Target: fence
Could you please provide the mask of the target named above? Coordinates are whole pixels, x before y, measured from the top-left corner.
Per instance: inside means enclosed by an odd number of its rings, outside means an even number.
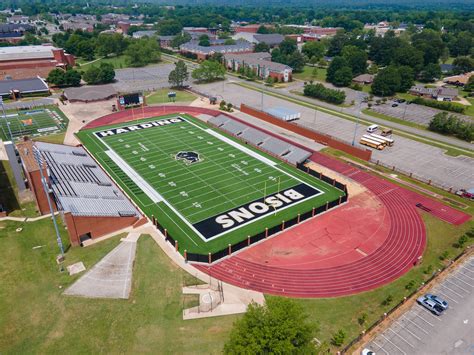
[[[468,253],[471,249],[467,248],[453,259],[448,265],[443,266],[443,268],[436,271],[431,275],[429,279],[422,283],[420,287],[411,292],[408,296],[406,296],[397,304],[387,312],[385,313],[367,329],[360,334],[355,338],[338,353],[343,354],[348,352],[350,348],[362,340],[365,335],[373,330],[385,320],[389,316],[397,310],[411,298],[417,294],[424,289],[428,287],[431,282],[436,279],[439,275],[443,273],[455,262]]]
[[[285,230],[317,215],[327,211],[343,203],[347,202],[348,198],[347,186],[341,183],[336,180],[324,175],[321,173],[311,169],[303,164],[298,164],[297,168],[314,177],[323,181],[344,192],[345,194],[334,200],[325,202],[326,204],[318,207],[314,207],[309,211],[298,215],[291,220],[283,221],[274,226],[268,227],[263,231],[247,238],[234,244],[229,244],[228,247],[213,253],[204,254],[194,253],[190,253],[184,250],[183,255],[186,261],[190,261],[210,264],[222,258],[229,256],[238,251],[260,241]],[[153,215],[152,222],[156,227],[163,234],[166,241],[173,245],[176,251],[179,251],[179,242],[174,238],[170,234],[158,221]]]
[[[368,162],[371,159],[372,151],[367,149],[363,149],[355,147],[348,143],[329,135],[318,132],[307,127],[301,126],[294,122],[288,122],[277,118],[267,113],[241,103],[240,110],[241,112],[246,113],[267,122],[311,139],[328,146],[345,152]]]

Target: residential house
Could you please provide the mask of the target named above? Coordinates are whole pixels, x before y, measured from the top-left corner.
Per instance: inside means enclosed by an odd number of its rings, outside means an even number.
[[[20,42],[23,38],[26,32],[35,30],[33,26],[29,24],[0,24],[0,42],[5,42],[14,44]]]
[[[440,101],[453,101],[458,95],[458,90],[454,88],[440,87],[432,88],[428,88],[422,85],[418,84],[409,89],[409,93],[413,95],[435,100]]]
[[[352,79],[353,84],[354,83],[364,85],[368,85],[372,84],[373,81],[375,76],[371,74],[362,74]]]
[[[260,79],[265,79],[271,77],[280,82],[287,82],[292,80],[292,68],[286,65],[274,62],[271,61],[271,54],[266,52],[261,53],[231,54],[226,54],[224,57],[226,67],[230,70],[237,71],[243,67],[250,67]]]

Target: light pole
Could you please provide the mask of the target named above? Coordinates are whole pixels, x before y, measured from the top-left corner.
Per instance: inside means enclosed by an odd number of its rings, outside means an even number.
[[[60,271],[63,271],[63,267],[62,262],[64,259],[64,250],[61,238],[55,216],[52,204],[50,199],[49,192],[49,188],[43,173],[43,162],[47,168],[47,163],[43,159],[39,150],[34,144],[33,147],[33,154],[36,161],[39,167],[40,174],[44,192],[45,193],[52,218],[55,230],[56,235],[56,239],[59,249],[60,249],[61,263]]]
[[[264,89],[262,86],[261,95],[261,111],[263,111],[264,94]]]
[[[355,144],[356,135],[360,118],[361,111],[361,107],[362,101],[360,101],[359,106],[357,118],[355,127],[354,132],[352,143],[352,146],[356,145]]]

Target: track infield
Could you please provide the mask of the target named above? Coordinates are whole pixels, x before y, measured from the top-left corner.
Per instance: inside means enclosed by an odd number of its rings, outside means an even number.
[[[78,133],[79,138],[98,161],[127,193],[148,217],[155,216],[160,223],[178,243],[180,252],[205,254],[213,253],[270,228],[317,208],[344,195],[341,191],[239,141],[206,125],[194,117],[184,114],[174,114],[83,130]]]

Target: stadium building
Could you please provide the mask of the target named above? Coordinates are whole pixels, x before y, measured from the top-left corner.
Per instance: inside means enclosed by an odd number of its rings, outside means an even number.
[[[53,202],[53,209],[59,212],[67,229],[72,246],[76,246],[90,239],[99,238],[127,227],[140,225],[146,221],[134,206],[107,175],[88,154],[84,148],[39,142],[34,143],[30,140],[26,140],[16,145],[20,156],[23,169],[29,189],[34,193],[38,209],[42,215],[50,213],[48,198],[42,185],[40,167],[37,159],[42,159],[44,165],[43,174],[47,180],[49,196]],[[33,144],[37,148],[36,153]]]

